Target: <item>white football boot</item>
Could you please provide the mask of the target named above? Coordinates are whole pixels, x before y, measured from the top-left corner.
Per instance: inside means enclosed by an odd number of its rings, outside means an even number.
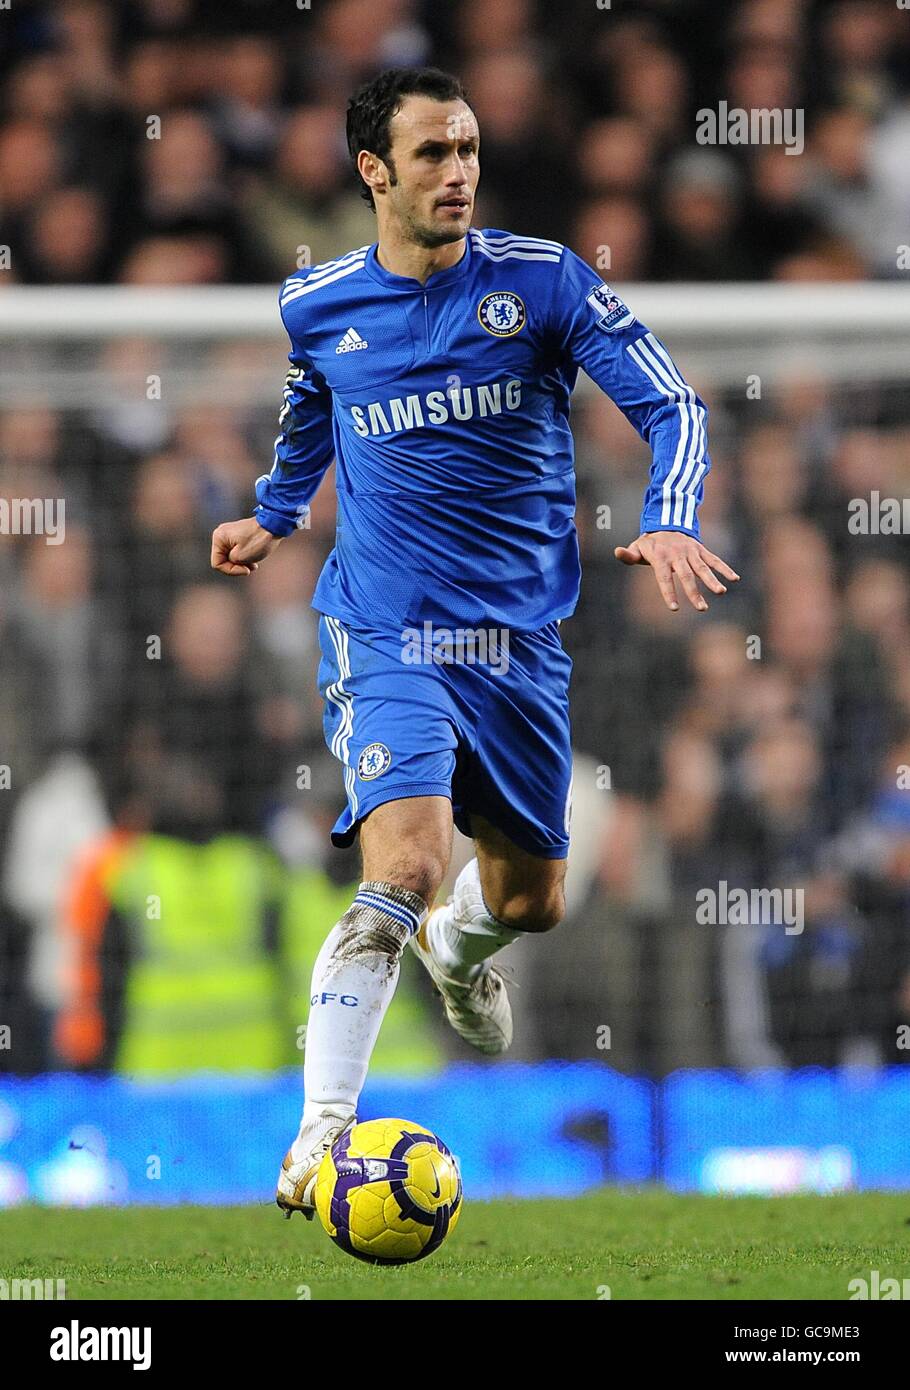
[[[315,1216],[314,1192],[319,1167],[324,1156],[343,1132],[352,1127],[356,1121],[355,1115],[348,1118],[327,1108],[323,1113],[325,1123],[318,1126],[313,1146],[301,1161],[294,1161],[292,1148],[288,1151],[282,1163],[277,1185],[276,1202],[289,1220],[293,1212],[298,1211],[309,1221]]]
[[[480,974],[469,983],[453,980],[446,976],[431,954],[426,942],[426,928],[435,913],[446,909],[439,908],[431,912],[420,930],[410,938],[409,944],[428,972],[437,993],[441,996],[449,1023],[460,1037],[484,1054],[493,1055],[505,1052],[512,1043],[513,1030],[511,1009],[504,974],[489,960],[483,963]]]

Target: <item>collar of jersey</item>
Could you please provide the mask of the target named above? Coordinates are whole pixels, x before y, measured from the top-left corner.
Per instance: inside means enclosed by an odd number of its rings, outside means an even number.
[[[433,274],[423,283],[415,278],[400,276],[389,271],[378,262],[377,256],[378,242],[373,244],[368,251],[364,267],[371,277],[390,288],[413,292],[421,292],[443,286],[463,277],[469,269],[471,257],[471,244],[469,235],[466,239],[464,254],[456,264]]]

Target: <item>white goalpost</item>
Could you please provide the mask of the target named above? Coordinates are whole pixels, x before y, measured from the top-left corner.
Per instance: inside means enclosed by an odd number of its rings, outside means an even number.
[[[910,284],[892,283],[800,284],[622,285],[621,292],[636,314],[683,362],[690,378],[732,388],[758,371],[772,384],[799,369],[833,382],[906,381],[910,372]],[[244,398],[278,399],[286,341],[277,309],[277,287],[13,287],[0,291],[0,403],[35,394],[39,381],[49,390],[48,370],[79,379],[73,404],[111,397],[97,349],[109,343],[144,340],[178,352],[180,394],[203,390],[207,368],[199,348],[249,344],[248,364],[233,359],[230,371],[242,385]]]

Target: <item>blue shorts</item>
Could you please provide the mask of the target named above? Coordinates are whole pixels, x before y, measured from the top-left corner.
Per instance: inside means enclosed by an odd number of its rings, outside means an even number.
[[[474,649],[457,629],[441,663],[432,638],[414,636],[407,650],[402,633],[352,626],[324,614],[319,621],[320,651],[319,688],[325,702],[324,727],[327,746],[343,765],[348,805],[333,827],[332,842],[340,847],[352,844],[361,819],[386,801],[437,794],[451,799],[455,825],[469,837],[471,813],[482,815],[520,847],[537,856],[556,859],[568,856],[572,765],[568,693],[572,661],[562,646],[556,621],[532,633],[509,632],[501,645]]]

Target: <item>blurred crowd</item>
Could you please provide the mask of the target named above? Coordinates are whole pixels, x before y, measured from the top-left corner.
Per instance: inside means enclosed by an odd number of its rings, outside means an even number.
[[[0,22],[0,241],[13,251],[0,285],[23,284],[279,281],[306,247],[314,262],[374,239],[375,223],[348,168],[342,135],[345,94],[381,65],[433,61],[462,73],[482,128],[482,193],[476,222],[566,240],[616,280],[893,278],[910,223],[909,15],[868,0],[641,3],[418,3],[414,0],[313,0],[312,10],[254,0],[17,1]],[[678,1067],[906,1062],[895,1037],[910,1020],[910,575],[904,536],[850,533],[850,499],[909,495],[910,430],[906,390],[895,383],[836,388],[807,368],[758,403],[698,380],[711,410],[713,466],[701,519],[707,542],[745,577],[707,616],[666,611],[649,571],[618,566],[611,549],[636,536],[648,451],[610,402],[593,392],[575,403],[583,589],[577,616],[561,630],[574,659],[575,809],[569,919],[555,935],[510,948],[521,984],[516,1056],[599,1057],[619,1068],[663,1074]],[[145,380],[153,348],[124,341],[97,354],[111,397],[82,408],[12,406],[0,412],[0,498],[66,498],[66,543],[0,534],[0,1025],[10,1025],[18,1046],[0,1050],[0,1070],[113,1063],[73,1011],[73,989],[104,996],[109,962],[105,934],[115,892],[99,878],[83,883],[78,929],[92,946],[76,983],[61,905],[87,849],[124,834],[201,848],[226,835],[265,845],[285,869],[319,875],[327,893],[358,881],[357,852],[332,850],[327,833],[343,802],[339,768],[323,744],[312,586],[334,537],[333,473],[322,484],[306,530],[282,546],[251,582],[228,582],[207,569],[211,528],[251,510],[253,481],[271,458],[276,413],[235,390],[210,399],[135,399],[119,380]],[[721,99],[746,108],[806,103],[806,152],[697,146],[694,112]],[[697,922],[696,894],[722,883],[743,889],[802,888],[805,930],[789,933],[772,907],[743,927]],[[264,361],[261,344],[191,349],[203,376]],[[125,1005],[122,979],[105,1006],[113,1029]],[[465,1057],[449,1031],[435,1044]],[[313,878],[298,901],[316,902]]]
[[[654,1066],[795,1064],[906,1060],[897,1030],[910,1019],[910,576],[906,537],[850,530],[850,499],[906,496],[910,487],[910,434],[907,390],[893,385],[851,389],[823,382],[807,367],[760,404],[710,389],[713,467],[700,517],[706,543],[744,576],[744,584],[712,602],[708,616],[669,613],[648,570],[626,571],[613,560],[612,545],[635,535],[646,452],[610,403],[595,392],[586,398],[577,428],[584,563],[583,599],[565,638],[575,658],[574,721],[576,746],[603,767],[613,794],[594,893],[603,897],[597,915],[617,951],[624,921],[629,932],[620,968],[629,1032],[648,1037]],[[802,888],[805,928],[788,931],[777,907],[754,911],[750,926],[699,925],[695,908],[699,890],[724,884],[748,890]],[[598,507],[609,498],[611,527],[598,530]]]
[[[611,548],[635,536],[649,452],[609,400],[593,391],[575,402],[583,598],[562,634],[574,661],[575,802],[569,919],[556,934],[510,948],[521,983],[519,1056],[593,1056],[600,1026],[612,1029],[611,1064],[661,1073],[683,1066],[903,1062],[897,1031],[910,1012],[910,573],[904,537],[850,532],[850,499],[906,495],[910,484],[906,391],[893,385],[836,390],[807,372],[759,403],[704,385],[713,420],[713,466],[701,519],[707,542],[745,577],[705,615],[667,612],[650,571],[619,566]],[[327,833],[343,802],[338,766],[323,744],[315,616],[308,604],[318,570],[334,539],[333,471],[317,494],[308,528],[286,542],[252,580],[229,581],[208,571],[210,532],[221,519],[250,513],[253,481],[269,451],[275,413],[240,403],[213,412],[193,405],[171,412],[159,447],[125,441],[120,411],[9,410],[0,416],[0,495],[66,498],[66,542],[27,536],[0,537],[0,688],[4,758],[13,783],[0,797],[0,841],[3,845],[0,1021],[17,1007],[47,1046],[67,988],[60,905],[81,852],[110,828],[202,846],[227,833],[268,844],[283,864],[317,873],[335,887],[358,881],[357,852],[331,849]],[[743,926],[698,923],[697,894],[722,883],[743,889],[801,889],[805,929],[792,933],[772,907]]]
[[[386,65],[432,62],[460,73],[482,131],[482,174],[476,224],[563,240],[617,280],[842,280],[898,277],[910,212],[910,30],[905,9],[877,0],[621,0],[603,8],[592,0],[463,0],[447,5],[418,0],[120,0],[15,0],[0,24],[0,243],[12,249],[2,284],[279,282],[308,256],[312,265],[374,239],[375,221],[360,195],[344,144],[344,103],[356,85]],[[804,146],[700,144],[696,114],[723,101],[729,110],[801,110],[805,116]]]

